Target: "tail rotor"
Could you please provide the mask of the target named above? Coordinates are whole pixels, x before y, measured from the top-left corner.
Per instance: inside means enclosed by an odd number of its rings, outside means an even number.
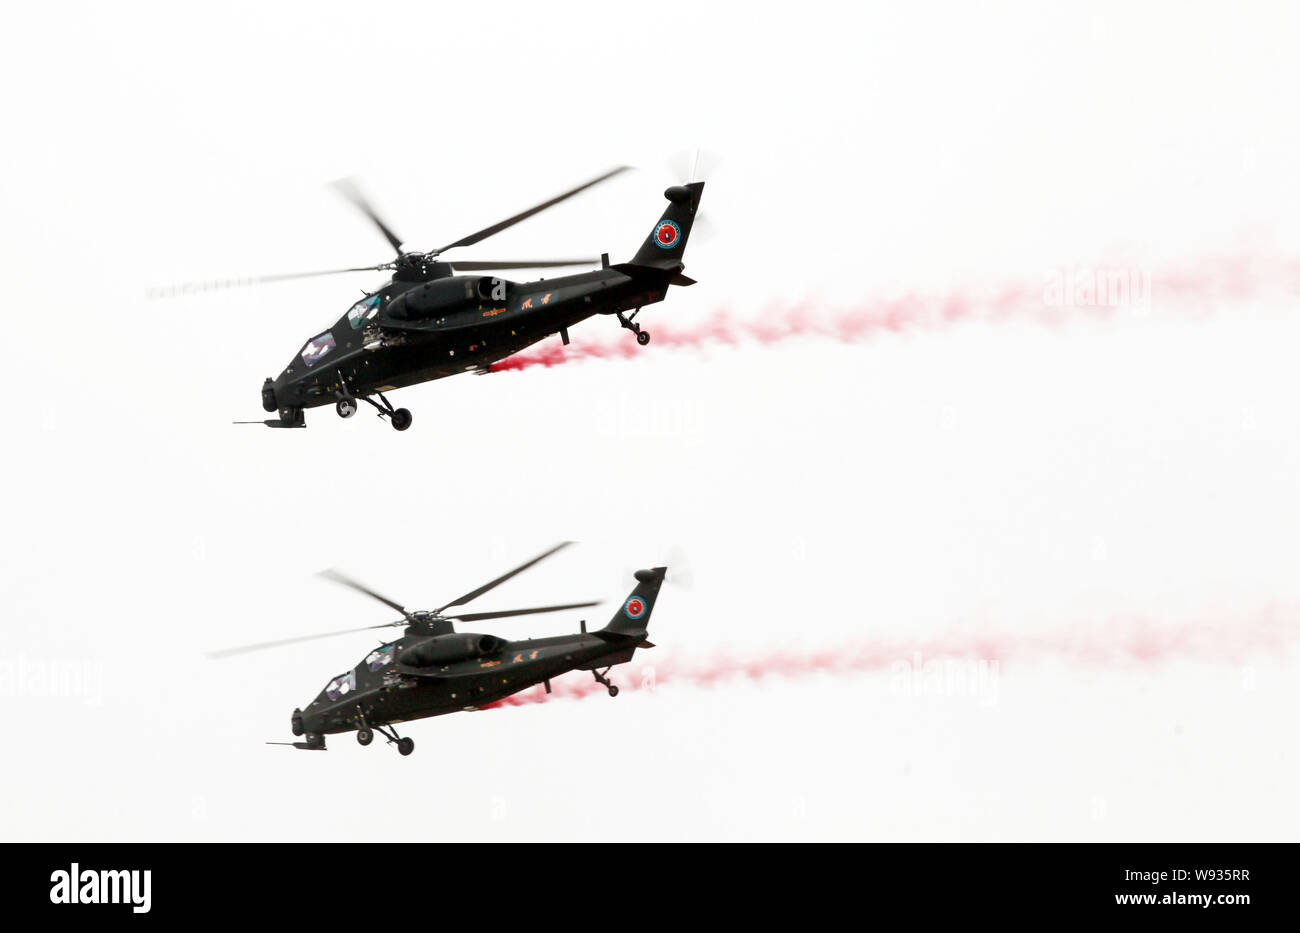
[[[674,153],[665,160],[665,167],[674,184],[689,184],[699,181],[711,181],[715,179],[723,161],[717,153],[711,150],[697,148],[684,149]],[[709,211],[701,209],[695,216],[692,235],[697,244],[707,243],[717,235],[718,229]]]

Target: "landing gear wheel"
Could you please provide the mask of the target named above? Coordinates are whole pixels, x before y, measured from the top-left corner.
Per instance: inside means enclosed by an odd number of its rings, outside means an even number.
[[[373,741],[374,733],[368,728],[362,728],[357,731],[356,738],[359,744],[363,746],[368,746]]]
[[[413,751],[415,746],[413,740],[408,737],[402,737],[397,743],[398,752],[403,756],[409,756]]]
[[[410,427],[413,419],[412,415],[408,409],[400,408],[391,413],[391,423],[393,428],[398,431],[404,431]],[[409,754],[408,751],[403,754]]]
[[[344,419],[349,418],[357,412],[357,405],[354,399],[348,398],[341,398],[336,403],[336,411],[339,416]]]
[[[646,331],[642,330],[642,331],[637,332],[636,339],[639,345],[644,346],[650,342],[650,334]]]
[[[607,674],[611,668],[607,667],[604,671],[593,670],[592,673],[596,682],[606,687],[610,697],[616,697],[619,692],[619,688],[608,679]]]

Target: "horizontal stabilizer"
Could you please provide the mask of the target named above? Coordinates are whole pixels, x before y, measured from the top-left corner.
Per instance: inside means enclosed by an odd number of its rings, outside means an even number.
[[[639,631],[621,631],[607,628],[594,631],[589,633],[607,642],[614,643],[624,643],[630,641],[644,642],[647,633],[644,629]]]

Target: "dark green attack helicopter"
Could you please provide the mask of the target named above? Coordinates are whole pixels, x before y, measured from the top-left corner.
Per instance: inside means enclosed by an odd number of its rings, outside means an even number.
[[[310,337],[277,378],[266,378],[261,394],[263,409],[278,415],[261,423],[278,428],[305,427],[305,409],[333,404],[340,417],[350,418],[365,401],[401,432],[409,427],[413,418],[406,408],[393,408],[385,392],[463,372],[487,373],[491,365],[557,332],[567,345],[569,327],[596,314],[614,315],[645,346],[651,337],[634,319],[643,306],[663,301],[669,285],[688,286],[695,282],[683,274],[683,255],[702,195],[703,181],[667,188],[668,205],[631,261],[610,265],[608,258],[512,261],[442,259],[448,250],[473,245],[628,169],[623,165],[522,212],[428,252],[403,251],[403,242],[351,182],[337,183],[340,190],[372,221],[394,250],[397,258],[373,266],[178,286],[158,294],[172,294],[353,271],[392,271],[390,282],[356,302],[330,329]],[[574,266],[599,263],[599,270],[528,282],[516,282],[489,275],[462,274],[517,269]]]
[[[577,633],[513,641],[493,635],[455,632],[453,622],[471,622],[589,607],[598,603],[588,602],[521,609],[447,614],[446,610],[466,604],[571,543],[565,542],[435,610],[412,610],[333,570],[322,575],[375,599],[403,616],[400,620],[367,627],[260,643],[211,653],[209,657],[218,658],[314,639],[393,626],[405,626],[402,638],[380,644],[351,669],[331,679],[314,701],[291,714],[291,730],[303,740],[286,744],[300,749],[325,750],[325,735],[354,731],[361,746],[370,745],[377,730],[405,756],[414,751],[413,739],[397,735],[393,725],[459,711],[474,711],[541,683],[549,694],[551,679],[573,670],[589,671],[613,698],[620,690],[607,677],[610,667],[630,661],[637,649],[655,647],[647,640],[649,619],[668,568],[641,569],[634,573],[636,585],[604,628],[588,632],[584,621]]]

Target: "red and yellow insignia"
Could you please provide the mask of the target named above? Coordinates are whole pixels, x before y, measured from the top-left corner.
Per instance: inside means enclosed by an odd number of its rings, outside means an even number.
[[[664,249],[669,249],[676,245],[680,237],[681,231],[677,224],[671,220],[664,218],[655,230],[654,239],[657,246]]]

